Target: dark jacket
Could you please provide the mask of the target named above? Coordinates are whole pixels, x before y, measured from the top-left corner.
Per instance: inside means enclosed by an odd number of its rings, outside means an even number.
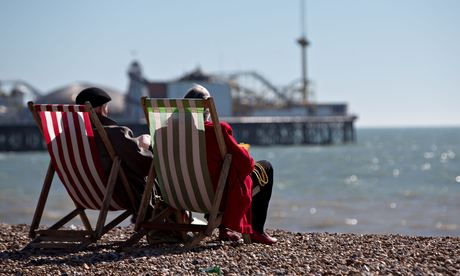
[[[122,161],[121,165],[126,175],[134,194],[136,206],[139,206],[147,177],[153,157],[152,152],[141,149],[138,145],[138,138],[133,136],[132,130],[127,127],[118,125],[116,122],[109,118],[104,116],[98,116],[110,140],[116,154]],[[101,139],[95,131],[96,142],[100,155],[100,160],[108,178],[112,162],[112,161]],[[121,181],[120,177],[119,177],[115,188],[114,195],[126,205],[124,207],[130,208],[129,199]]]

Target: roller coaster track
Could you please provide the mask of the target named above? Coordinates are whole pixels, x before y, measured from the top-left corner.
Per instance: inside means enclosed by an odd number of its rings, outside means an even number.
[[[285,94],[281,92],[279,88],[274,85],[263,76],[259,73],[254,71],[243,71],[241,72],[233,73],[228,76],[228,80],[230,81],[234,81],[241,77],[251,77],[258,81],[267,89],[274,94],[280,99],[285,101],[289,100],[288,99]],[[259,93],[255,91],[246,87],[244,87],[240,85],[239,88],[251,94],[257,94]]]
[[[295,80],[288,85],[283,87],[278,87],[274,85],[265,77],[261,74],[255,71],[242,71],[225,74],[219,77],[229,83],[236,93],[233,95],[234,99],[243,100],[251,105],[269,105],[288,106],[295,103],[299,103],[302,101],[301,86],[301,80]],[[254,82],[258,84],[256,88]]]
[[[28,83],[24,81],[20,80],[3,80],[1,81],[0,82],[0,88],[5,84],[10,84],[13,86],[21,85],[24,86],[36,97],[42,96],[42,93],[37,89]]]

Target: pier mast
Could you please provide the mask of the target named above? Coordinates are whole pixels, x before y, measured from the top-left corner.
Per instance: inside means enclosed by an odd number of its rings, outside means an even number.
[[[309,83],[307,75],[307,55],[306,51],[309,44],[310,44],[306,37],[305,30],[305,0],[300,0],[300,4],[301,24],[301,36],[297,41],[297,42],[301,48],[301,54],[302,76],[302,94],[303,104],[308,104],[309,88]]]

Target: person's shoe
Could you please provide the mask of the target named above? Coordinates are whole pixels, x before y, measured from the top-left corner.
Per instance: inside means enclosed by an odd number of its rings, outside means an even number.
[[[250,236],[251,240],[251,242],[264,244],[269,245],[271,245],[277,242],[277,239],[268,235],[266,232],[261,233],[254,231],[253,232]]]
[[[219,228],[219,239],[223,241],[237,241],[241,239],[240,235],[236,232],[226,228]]]

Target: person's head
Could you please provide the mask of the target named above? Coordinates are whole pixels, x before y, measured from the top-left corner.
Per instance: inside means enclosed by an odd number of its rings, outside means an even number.
[[[210,96],[210,94],[208,90],[204,87],[200,85],[196,84],[194,84],[187,92],[184,97],[184,98],[197,99],[208,99]],[[207,122],[208,121],[210,116],[209,111],[207,108],[204,112],[204,118]]]
[[[205,99],[209,98],[210,97],[210,93],[209,92],[206,88],[202,86],[197,84],[193,84],[193,86],[189,89],[184,97],[185,98]]]
[[[84,105],[87,101],[90,102],[95,112],[101,114],[105,116],[108,114],[108,102],[111,101],[111,97],[103,90],[99,88],[95,87],[88,87],[90,88],[83,89],[77,96],[75,102],[80,105]]]

